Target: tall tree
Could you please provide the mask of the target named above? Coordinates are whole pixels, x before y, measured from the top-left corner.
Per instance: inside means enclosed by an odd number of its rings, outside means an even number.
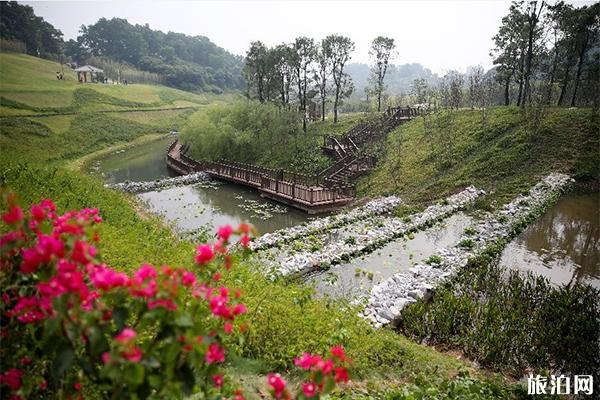
[[[322,42],[318,48],[316,58],[317,68],[315,72],[314,78],[319,94],[321,110],[321,120],[325,121],[325,107],[327,98],[328,86],[328,78],[331,73],[332,59],[329,48]]]
[[[468,75],[469,81],[469,99],[471,109],[483,107],[484,99],[484,72],[483,68],[479,65],[472,68]]]
[[[574,107],[576,103],[577,92],[579,87],[583,66],[587,52],[594,39],[598,37],[600,28],[600,3],[596,3],[590,6],[584,6],[578,10],[578,15],[575,38],[577,53],[577,67],[571,103],[571,107]]]
[[[264,44],[259,41],[251,42],[250,48],[247,53],[245,65],[243,71],[246,78],[249,92],[253,87],[256,91],[256,96],[261,103],[265,102],[266,98],[266,93],[268,66],[268,50]]]
[[[291,86],[295,79],[296,52],[294,50],[291,46],[284,44],[280,44],[270,51],[272,56],[274,65],[275,79],[279,87],[280,97],[282,107],[287,107],[290,101],[290,92]]]
[[[509,10],[509,14],[503,17],[501,26],[498,33],[493,38],[495,46],[491,54],[494,58],[493,63],[498,66],[496,72],[496,79],[503,84],[504,90],[504,105],[510,105],[510,85],[513,80],[519,83],[519,90],[518,103],[520,103],[523,87],[523,55],[526,42],[524,36],[525,16],[521,11],[518,4],[513,3]]]
[[[521,103],[521,107],[524,107],[525,103],[530,98],[532,69],[534,54],[534,48],[535,42],[539,40],[542,31],[539,24],[540,18],[546,4],[544,0],[540,2],[533,0],[528,3],[526,11],[527,21],[526,28],[527,26],[527,51],[525,59],[524,84],[524,88],[523,97]]]
[[[388,68],[389,63],[395,56],[395,47],[394,39],[381,36],[377,36],[372,42],[369,54],[373,59],[374,63],[371,71],[373,86],[373,92],[377,97],[377,111],[381,112],[381,98],[385,88],[384,81]]]
[[[308,84],[311,78],[311,64],[315,61],[316,50],[314,40],[306,37],[300,37],[295,40],[293,47],[295,51],[295,55],[294,59],[295,63],[296,78],[298,90],[299,111],[302,116],[303,126],[303,131],[307,133],[307,92]]]
[[[19,4],[15,1],[7,2],[3,0],[0,4],[0,38],[11,40],[16,40],[24,43],[28,54],[45,57],[48,56],[61,54],[63,51],[63,45],[62,32],[46,21],[41,17],[35,15],[32,7]]]
[[[428,86],[427,81],[423,78],[413,80],[411,87],[411,94],[415,99],[416,104],[422,104],[426,102],[426,97]]]
[[[352,91],[351,78],[345,73],[344,69],[347,63],[351,59],[351,54],[354,50],[355,46],[354,42],[349,38],[341,35],[334,34],[326,37],[323,42],[323,46],[327,48],[328,53],[331,55],[332,71],[332,76],[334,83],[334,103],[333,107],[334,115],[334,123],[338,122],[338,109],[341,99],[346,96]]]

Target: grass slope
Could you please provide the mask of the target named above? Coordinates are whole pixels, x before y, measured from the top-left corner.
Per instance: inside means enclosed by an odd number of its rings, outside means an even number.
[[[79,84],[72,70],[65,69],[65,81],[56,80],[55,73],[61,68],[57,63],[22,54],[0,53],[0,158],[9,158],[13,160],[56,163],[82,156],[118,143],[127,143],[143,135],[165,133],[180,126],[195,109],[215,101],[229,101],[228,96],[218,97],[204,94],[199,95],[161,86],[131,84],[127,85]]]
[[[501,204],[511,200],[515,195],[527,189],[542,175],[556,171],[568,173],[581,180],[599,180],[600,150],[600,119],[589,109],[548,109],[534,115],[532,111],[522,111],[516,108],[500,107],[488,110],[485,119],[481,111],[467,110],[439,113],[402,125],[389,135],[385,152],[374,172],[359,183],[362,194],[375,195],[386,193],[398,193],[418,204],[440,198],[469,185],[476,185],[491,193],[487,199]]]

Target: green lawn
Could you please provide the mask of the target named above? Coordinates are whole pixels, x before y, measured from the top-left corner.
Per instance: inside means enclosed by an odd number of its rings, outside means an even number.
[[[397,193],[420,205],[446,196],[468,185],[475,185],[488,191],[487,201],[503,204],[522,191],[527,190],[540,176],[553,172],[565,172],[581,180],[599,180],[600,152],[600,119],[589,109],[547,109],[538,117],[524,114],[517,108],[500,107],[488,110],[484,120],[481,110],[463,110],[450,113],[439,113],[402,125],[389,135],[386,148],[375,171],[359,183],[360,192],[367,195]]]
[[[136,84],[122,85],[82,84],[78,83],[75,72],[64,66],[64,80],[56,80],[56,72],[62,70],[58,63],[22,54],[0,52],[0,104],[8,108],[25,110],[35,113],[39,112],[90,111],[113,109],[125,109],[129,107],[154,107],[158,108],[196,106],[209,103],[216,96],[204,94],[196,94],[157,85]]]

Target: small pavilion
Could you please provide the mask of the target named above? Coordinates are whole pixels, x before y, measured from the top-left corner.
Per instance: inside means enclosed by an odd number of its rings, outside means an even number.
[[[103,74],[105,72],[101,69],[90,65],[85,65],[74,70],[77,74],[78,81],[84,83],[98,81],[99,77],[99,74]],[[88,78],[88,72],[89,74],[89,81]]]

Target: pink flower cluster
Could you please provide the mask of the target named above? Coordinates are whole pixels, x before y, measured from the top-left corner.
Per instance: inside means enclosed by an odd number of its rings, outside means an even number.
[[[229,270],[232,265],[230,242],[234,234],[240,238],[232,246],[243,249],[248,247],[252,227],[242,223],[235,229],[228,225],[218,228],[216,243],[199,245],[196,249],[194,271],[164,265],[160,267],[144,264],[131,274],[118,271],[101,262],[96,246],[100,239],[94,226],[102,221],[97,209],[85,209],[58,215],[54,203],[48,199],[35,204],[26,213],[16,204],[14,196],[9,194],[7,211],[0,217],[12,230],[0,237],[0,268],[10,284],[2,289],[0,308],[3,314],[2,338],[4,347],[11,344],[22,351],[25,337],[33,344],[40,337],[53,337],[58,341],[68,340],[73,351],[115,382],[115,388],[130,387],[131,383],[121,371],[124,366],[153,369],[142,377],[159,372],[172,378],[178,374],[164,368],[177,368],[184,362],[208,374],[197,383],[212,382],[204,393],[220,393],[221,398],[244,400],[242,392],[229,388],[218,367],[226,361],[226,351],[222,334],[233,334],[237,318],[248,311],[241,301],[241,293],[220,284],[222,269]],[[336,383],[348,381],[348,374],[345,365],[348,361],[342,347],[334,347],[328,360],[306,352],[294,362],[307,372],[309,378],[302,384],[302,397],[311,398],[325,394]],[[0,374],[0,385],[10,391],[12,400],[39,396],[38,390],[46,390],[49,372],[43,370],[58,356],[51,352],[45,359],[33,361],[31,357],[14,358],[21,368],[10,368]],[[81,397],[80,370],[72,366],[59,384],[70,391],[73,397]],[[268,382],[276,399],[291,399],[285,380],[277,374],[269,374]],[[237,324],[238,332],[244,332],[246,324]],[[94,343],[104,343],[99,351],[93,348]]]
[[[332,358],[324,359],[319,355],[308,353],[304,353],[299,357],[295,359],[295,365],[308,372],[308,380],[301,384],[303,398],[314,398],[327,393],[328,383],[336,383],[347,382],[349,379],[348,371],[346,366],[350,361],[347,357],[344,350],[341,346],[335,346],[330,349]],[[273,396],[277,399],[291,399],[291,395],[287,387],[286,381],[278,374],[269,374],[267,378],[267,383],[271,388]]]

